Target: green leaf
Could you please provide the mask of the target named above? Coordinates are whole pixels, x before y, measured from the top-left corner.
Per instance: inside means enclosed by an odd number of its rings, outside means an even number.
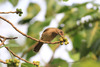
[[[47,9],[46,16],[44,17],[49,18],[47,17],[55,16],[57,10],[60,10],[58,9],[62,7],[59,5],[58,4],[55,0],[46,0],[47,4]]]
[[[23,63],[22,62],[21,67],[37,67],[35,65],[28,63]]]
[[[56,59],[54,59],[50,64],[49,62],[50,66],[51,67],[68,67],[68,63],[66,61],[59,58]],[[47,67],[49,67],[48,65]]]
[[[83,36],[81,32],[78,34],[77,33],[74,37],[73,35],[72,39],[74,50],[75,48],[77,52],[78,51],[80,50],[80,47],[82,43]]]
[[[100,27],[99,29],[100,22],[97,21],[95,24],[95,25],[91,31],[88,33],[92,33],[87,35],[88,39],[87,37],[88,40],[88,44],[87,47],[89,48],[96,39],[100,38],[99,33],[100,35]]]
[[[69,52],[70,57],[74,60],[77,61],[80,59],[80,53],[74,53],[74,54],[71,52]]]
[[[100,38],[98,39],[96,39],[93,43],[91,47],[91,50],[97,57],[99,60],[100,54]]]
[[[18,3],[19,0],[9,0],[10,3],[15,7]]]
[[[7,44],[1,47],[0,48],[5,47],[19,47],[19,45],[17,44]]]
[[[92,59],[87,58],[81,61],[76,62],[72,64],[72,67],[99,67],[100,66],[100,62],[98,62]]]
[[[9,44],[8,42],[7,47],[9,47],[13,52],[17,53],[21,52],[24,48],[24,46],[20,46],[16,41],[17,40],[9,40]],[[6,46],[6,45],[5,44],[5,46]]]
[[[30,3],[27,9],[27,16],[23,18],[23,19],[19,21],[19,24],[22,24],[29,23],[31,19],[35,17],[39,12],[40,10],[40,6],[39,5],[34,3]]]
[[[98,10],[97,8],[97,10],[89,9],[88,12],[83,16],[91,15],[95,14]]]
[[[69,6],[64,6],[60,8],[57,12],[57,13],[61,13],[66,12],[70,10]]]
[[[89,12],[89,9],[86,8],[86,6],[88,3],[87,1],[86,3],[78,4],[73,4],[71,8],[72,8],[72,12],[73,12],[73,8],[77,8],[77,13],[76,11],[77,16],[75,17],[81,18],[85,16],[83,15]],[[74,9],[74,11],[75,11],[75,10]]]
[[[69,0],[62,0],[66,2],[67,1]]]
[[[80,59],[81,59],[87,56],[90,51],[90,48],[87,48],[87,42],[85,41],[83,41],[80,47]]]
[[[85,5],[89,3],[90,2],[86,2],[81,4],[77,3],[73,3],[72,6],[73,7],[77,7],[78,8],[83,6],[87,6]]]

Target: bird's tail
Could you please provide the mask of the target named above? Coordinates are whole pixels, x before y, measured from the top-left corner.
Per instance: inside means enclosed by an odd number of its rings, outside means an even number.
[[[34,50],[36,52],[38,52],[42,46],[43,44],[43,42],[39,42],[35,45]]]

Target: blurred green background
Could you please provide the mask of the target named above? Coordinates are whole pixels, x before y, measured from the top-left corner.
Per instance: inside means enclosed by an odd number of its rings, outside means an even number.
[[[28,25],[27,34],[35,38],[39,39],[40,35],[39,35],[42,30],[47,26],[50,25],[51,20],[58,14],[59,14],[63,13],[64,15],[63,17],[58,24],[58,27],[56,28],[62,29],[64,32],[65,36],[67,36],[71,39],[73,47],[73,49],[72,50],[68,52],[69,56],[75,61],[71,62],[67,62],[64,60],[60,58],[52,58],[52,60],[51,60],[43,66],[40,65],[40,67],[74,67],[100,67],[100,21],[100,4],[95,3],[95,0],[92,0],[88,2],[80,3],[73,3],[72,5],[58,4],[63,1],[61,0],[45,0],[47,9],[46,10],[45,20],[43,21],[32,21],[32,20],[41,10],[40,6],[36,3],[29,2],[27,9],[27,15],[19,21],[18,20],[18,24],[25,25],[23,24],[27,24]],[[17,54],[17,53],[21,53],[23,54],[22,58],[25,54],[26,55],[25,59],[28,60],[33,56],[34,56],[37,54],[31,50],[28,50],[32,45],[36,43],[37,42],[30,39],[26,38],[24,43],[23,46],[21,46],[14,40],[10,40],[8,44],[6,45],[13,51]],[[19,0],[0,0],[1,5],[2,4],[7,1],[9,1],[12,5],[14,7],[21,1]],[[58,47],[58,45],[57,44],[51,45],[53,44],[49,44],[49,46],[52,50],[55,55],[55,51]],[[33,65],[28,64],[23,65],[25,66],[21,65],[21,67],[29,67],[28,65],[31,67],[33,67]],[[87,5],[90,4],[93,6],[91,8],[87,8]],[[59,37],[57,37],[53,40],[55,41],[58,40]],[[64,1],[67,2],[69,1]],[[0,11],[2,12],[1,9]]]

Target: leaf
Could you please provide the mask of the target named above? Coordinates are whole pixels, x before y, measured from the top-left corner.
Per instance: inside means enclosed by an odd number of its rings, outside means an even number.
[[[98,58],[99,61],[100,51],[100,38],[98,39],[96,39],[93,43],[91,47],[91,50]]]
[[[29,60],[30,58],[31,57],[37,54],[32,50],[28,52],[26,58],[26,60]]]
[[[66,2],[67,1],[69,0],[62,0]]]
[[[75,26],[78,19],[79,20],[86,15],[93,14],[94,14],[94,11],[96,14],[96,11],[95,11],[91,9],[87,9],[86,7],[87,1],[86,3],[80,4],[75,4],[70,7],[71,6],[65,6],[61,8],[58,12],[64,12],[65,14],[65,15],[60,22],[59,25],[61,24],[65,24],[65,26],[63,28],[64,31],[69,29],[74,27],[72,26]]]
[[[80,59],[81,59],[87,56],[90,51],[91,51],[90,48],[87,48],[87,42],[85,41],[83,41],[80,47]]]
[[[24,46],[20,46],[16,41],[17,40],[9,40],[9,44],[8,42],[7,47],[9,47],[13,52],[17,53],[21,52],[24,48]],[[5,44],[5,46],[6,46],[6,45]]]
[[[19,47],[19,45],[17,44],[7,44],[1,47],[0,48],[5,47]]]
[[[70,57],[75,61],[78,61],[80,58],[80,53],[74,53],[74,54],[71,52],[69,52]]]
[[[83,15],[89,12],[89,9],[86,8],[86,5],[89,3],[87,2],[80,4],[73,4],[71,8],[74,9],[72,8],[77,8],[77,13],[76,11],[77,15],[76,17],[78,17],[80,19],[85,16]],[[72,11],[73,13],[73,10]]]
[[[68,67],[68,63],[66,61],[59,58],[56,59],[55,59],[50,63],[50,67]],[[48,65],[47,67],[49,67]]]
[[[91,59],[87,58],[81,61],[76,62],[72,64],[72,67],[99,67],[100,66],[100,62],[98,62],[90,58]]]
[[[28,63],[23,63],[22,62],[21,67],[37,67],[35,65]]]
[[[74,37],[73,35],[72,39],[74,50],[75,48],[77,52],[78,51],[80,50],[80,45],[81,47],[83,37],[82,33],[78,33],[80,34],[76,34]]]
[[[57,12],[58,13],[62,13],[70,10],[69,6],[64,6],[60,8]]]
[[[84,15],[84,16],[91,15],[95,14],[98,10],[97,8],[97,10],[89,9],[87,13],[85,14]]]
[[[55,16],[56,11],[62,6],[58,5],[58,3],[54,0],[46,0],[47,4],[47,10],[45,18],[46,17],[47,18],[53,16]]]
[[[83,6],[87,6],[85,5],[89,3],[90,2],[86,2],[81,4],[77,3],[73,3],[72,6],[73,7],[77,7],[78,8]]]
[[[88,37],[88,43],[87,47],[89,48],[95,40],[95,39],[100,38],[99,36],[100,32],[99,29],[100,31],[99,26],[99,24],[100,22],[97,21],[95,24],[95,25],[91,31],[89,32],[92,33],[87,35]]]
[[[25,47],[24,46],[21,46],[17,47],[10,47],[10,48],[14,53],[18,53],[22,52]]]
[[[27,16],[23,18],[23,19],[18,22],[20,24],[22,24],[29,23],[31,19],[35,17],[39,12],[40,10],[40,6],[39,5],[34,3],[30,3],[27,9]]]
[[[19,0],[9,0],[10,3],[15,7],[18,3]]]

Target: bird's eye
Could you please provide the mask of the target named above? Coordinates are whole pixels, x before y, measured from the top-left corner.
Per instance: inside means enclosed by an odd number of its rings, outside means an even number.
[[[63,32],[62,31],[58,32],[62,35],[63,35]]]
[[[62,31],[59,32],[62,33]]]

